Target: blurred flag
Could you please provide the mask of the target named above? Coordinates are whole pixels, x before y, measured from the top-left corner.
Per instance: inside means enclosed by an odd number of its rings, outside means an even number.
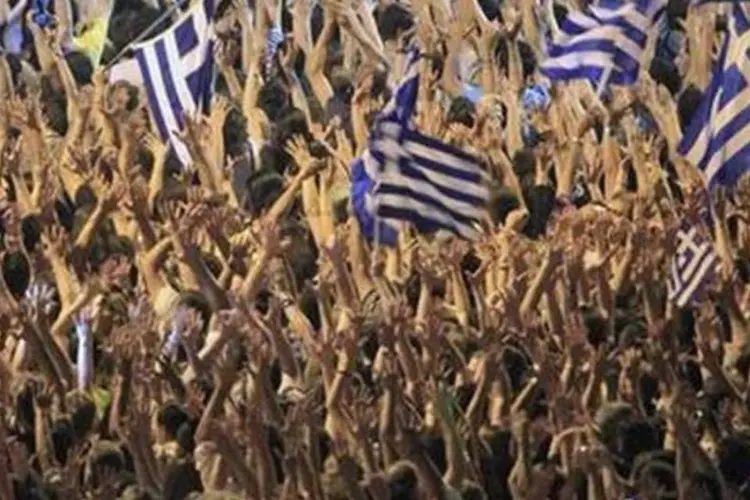
[[[165,32],[153,39],[134,46],[134,55],[139,67],[149,102],[152,120],[163,140],[169,140],[177,155],[184,164],[190,164],[190,156],[186,147],[173,134],[184,127],[184,116],[208,109],[213,91],[213,51],[214,41],[212,25],[215,13],[215,5],[213,0],[202,0],[181,16],[179,20]]]
[[[714,248],[713,242],[687,221],[683,221],[677,235],[677,248],[673,258],[668,279],[668,299],[680,308],[688,306],[702,290],[705,284],[709,282],[718,272],[719,260]]]
[[[86,17],[77,29],[77,34],[73,37],[72,44],[73,49],[77,50],[88,56],[91,61],[94,68],[98,67],[106,43],[113,3],[111,0],[92,0],[87,3],[93,6],[86,9]]]
[[[694,165],[703,171],[709,187],[718,184],[729,186],[734,185],[741,176],[750,166],[750,72],[750,31],[740,36],[728,35],[716,64],[711,82],[705,91],[701,103],[685,133],[677,151]]]
[[[730,25],[735,35],[740,35],[747,31],[750,26],[750,3],[746,2],[735,2],[732,6],[731,22]]]
[[[377,119],[370,136],[367,150],[353,166],[352,202],[363,233],[368,239],[392,246],[396,244],[397,229],[401,223],[409,223],[422,233],[445,230],[467,239],[475,239],[479,234],[477,224],[485,213],[489,196],[485,177],[476,158],[451,145],[427,136],[416,130],[411,122],[419,86],[418,53],[414,50],[410,53],[404,78],[387,105]]]
[[[548,50],[548,57],[541,67],[542,73],[552,80],[586,79],[599,84],[603,79],[608,83],[627,85],[633,84],[637,80],[648,37],[652,28],[660,18],[665,10],[667,0],[641,0],[619,6],[592,6],[585,12],[570,12],[561,26],[562,36],[551,44]]]
[[[111,67],[108,72],[108,82],[113,83],[120,81],[125,81],[131,84],[139,87],[143,87],[143,79],[140,68],[137,61],[131,58],[127,58],[122,60]]]

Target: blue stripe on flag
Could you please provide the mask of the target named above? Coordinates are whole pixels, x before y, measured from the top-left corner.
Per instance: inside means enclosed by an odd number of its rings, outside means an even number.
[[[152,118],[163,140],[169,140],[181,162],[185,165],[191,161],[186,147],[173,134],[183,127],[185,114],[192,114],[208,108],[213,90],[213,19],[215,12],[215,0],[203,0],[185,13],[171,28],[150,40],[135,46],[134,50],[148,98]]]
[[[701,102],[678,147],[678,152],[694,165],[703,171],[709,185],[721,184],[728,186],[734,185],[750,167],[750,86],[747,81],[750,76],[750,39],[745,35],[739,37],[730,33],[725,42],[714,69],[714,74]]]
[[[642,56],[646,46],[649,32],[665,10],[666,0],[652,0],[609,7],[590,7],[586,13],[570,12],[560,27],[564,36],[548,46],[548,57],[541,67],[542,74],[553,80],[589,79],[596,83],[607,73],[610,83],[627,85],[636,82],[638,75]]]
[[[135,57],[143,77],[144,82],[152,82],[151,69],[146,60],[146,56],[144,51],[135,51]],[[152,119],[155,123],[160,136],[163,138],[169,137],[170,133],[165,122],[163,114],[159,112],[152,112],[151,115]],[[153,84],[146,84],[145,87],[146,92],[149,103],[154,103],[159,101]]]

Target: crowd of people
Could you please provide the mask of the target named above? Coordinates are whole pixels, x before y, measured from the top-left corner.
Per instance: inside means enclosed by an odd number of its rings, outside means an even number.
[[[731,189],[707,189],[702,172],[679,155],[677,146],[709,83],[716,50],[728,30],[723,4],[670,1],[636,85],[597,89],[584,80],[550,84],[539,72],[546,42],[569,11],[586,8],[586,1],[444,0],[299,0],[280,7],[272,0],[240,1],[217,2],[216,93],[209,113],[187,117],[180,137],[193,160],[185,166],[153,130],[144,89],[108,77],[108,64],[156,20],[164,30],[173,20],[157,2],[114,0],[102,62],[65,43],[72,19],[57,17],[43,28],[28,18],[23,51],[0,58],[0,155],[2,228],[0,306],[0,499],[196,498],[405,500],[410,499],[750,499],[750,175]],[[478,241],[405,229],[395,249],[364,238],[350,204],[351,164],[368,148],[368,131],[402,75],[406,48],[415,42],[422,52],[415,127],[476,156],[491,180],[489,205]],[[710,242],[720,265],[682,308],[670,300],[668,282],[685,220]],[[276,27],[285,36],[270,53],[267,32]]]

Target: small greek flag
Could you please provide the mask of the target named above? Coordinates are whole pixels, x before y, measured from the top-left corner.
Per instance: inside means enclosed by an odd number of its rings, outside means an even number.
[[[208,110],[213,92],[214,72],[213,65],[213,21],[215,13],[214,0],[202,0],[189,10],[168,30],[157,37],[134,47],[134,55],[139,67],[149,103],[152,119],[162,139],[170,142],[181,162],[186,165],[192,161],[185,145],[173,134],[183,128],[185,116],[196,112]]]
[[[690,304],[708,281],[718,272],[719,260],[711,240],[702,234],[697,228],[684,220],[677,234],[678,245],[671,266],[668,284],[668,298],[676,305],[681,308]]]

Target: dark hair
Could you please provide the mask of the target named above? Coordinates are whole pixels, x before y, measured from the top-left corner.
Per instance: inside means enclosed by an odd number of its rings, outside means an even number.
[[[679,98],[677,103],[678,113],[682,130],[685,131],[689,125],[695,112],[698,110],[702,100],[703,94],[701,90],[692,85],[684,90]]]
[[[727,482],[734,486],[739,486],[750,480],[750,471],[747,466],[750,461],[750,435],[746,434],[739,433],[723,437],[718,445],[717,455],[718,467],[722,475]]]
[[[222,131],[226,154],[231,157],[240,156],[246,152],[247,133],[246,126],[247,121],[242,112],[233,107],[229,113],[223,127]]]
[[[178,305],[183,307],[192,309],[198,312],[203,325],[203,334],[207,330],[212,314],[212,309],[211,305],[204,295],[198,291],[187,290],[180,293]]]
[[[164,498],[179,500],[186,498],[191,492],[203,492],[204,490],[200,475],[192,462],[182,462],[171,465],[164,475],[164,479],[162,487]]]
[[[283,177],[272,168],[264,167],[253,172],[248,180],[249,201],[251,212],[256,216],[260,214],[262,210],[271,205],[281,194],[283,190],[285,181]],[[261,158],[263,158],[265,152],[270,153],[266,147],[261,149]],[[261,164],[266,165],[265,160]]]
[[[175,438],[181,449],[186,453],[193,453],[196,445],[194,438],[196,427],[193,422],[188,421],[180,425]]]
[[[585,325],[588,342],[593,346],[596,347],[606,342],[607,321],[596,309],[588,307],[584,307],[581,312],[584,325]]]
[[[185,410],[176,404],[170,403],[160,409],[157,418],[159,425],[163,427],[170,440],[175,439],[181,426],[189,421],[189,416]]]
[[[483,500],[487,498],[485,494],[480,485],[472,481],[464,480],[459,488],[459,492],[463,500]]]
[[[479,4],[487,19],[491,21],[501,16],[500,7],[500,0],[479,0]]]
[[[470,128],[474,127],[476,111],[476,108],[473,102],[464,97],[461,96],[453,99],[447,114],[446,119],[448,124],[455,123],[460,123]]]
[[[21,298],[29,284],[31,276],[31,271],[30,266],[23,252],[10,252],[3,256],[2,263],[2,271],[3,277],[12,295],[17,299]]]
[[[390,496],[391,500],[411,500],[416,490],[418,484],[418,480],[415,467],[410,461],[402,460],[391,465],[387,472],[389,480],[388,481]]]
[[[53,448],[54,457],[59,464],[66,464],[67,459],[75,443],[75,430],[69,419],[58,419],[53,424],[51,430],[51,437]]]
[[[90,58],[80,51],[72,51],[65,54],[65,59],[76,82],[79,86],[89,84],[91,83],[93,72],[93,66]]]
[[[435,435],[428,433],[422,433],[418,439],[426,455],[436,467],[438,471],[442,474],[447,470],[447,462],[445,441],[441,434]]]
[[[410,12],[403,7],[395,3],[391,3],[383,9],[378,11],[377,16],[377,27],[383,41],[396,40],[402,32],[407,31],[413,27],[415,23],[414,18]]]
[[[653,484],[665,493],[674,493],[677,487],[675,473],[675,456],[673,452],[660,450],[639,454],[634,460],[631,475],[631,479],[636,485],[645,483],[648,484]]]
[[[533,185],[524,190],[524,195],[529,212],[529,218],[527,223],[522,233],[533,240],[545,234],[546,228],[550,217],[555,207],[555,190],[551,185],[545,184],[543,185]]]
[[[504,224],[510,212],[520,207],[520,202],[517,197],[505,186],[491,191],[491,195],[489,205],[489,212],[494,224],[500,223]]]
[[[88,397],[78,397],[75,402],[75,407],[70,419],[77,441],[83,440],[88,433],[92,430],[96,415],[96,407],[93,401]]]
[[[110,479],[112,472],[118,476],[125,471],[125,458],[119,449],[112,447],[93,451],[89,456],[89,460],[91,475],[89,480],[93,488],[97,488],[105,481]]]
[[[115,9],[109,25],[118,29],[110,29],[108,34],[109,40],[112,45],[111,55],[105,54],[102,60],[102,64],[107,64],[110,58],[121,51],[152,24],[162,14],[159,10],[145,5],[142,1],[128,0],[115,2]],[[159,25],[154,28],[153,33],[161,33],[169,23],[169,19],[165,18]]]
[[[682,80],[679,71],[673,62],[663,58],[655,57],[652,61],[649,69],[649,73],[656,82],[665,86],[673,96],[679,92],[682,86]]]
[[[271,78],[259,89],[258,96],[258,105],[263,111],[271,122],[275,122],[281,118],[287,111],[290,106],[290,99],[291,95],[287,86],[283,84],[281,80],[277,78]]]
[[[41,84],[41,92],[40,99],[44,116],[48,122],[51,129],[59,135],[64,136],[67,131],[68,125],[66,105],[67,105],[64,93],[56,89],[51,78],[43,74],[40,80]]]
[[[527,43],[522,41],[518,41],[518,51],[521,59],[522,69],[524,79],[528,78],[534,74],[537,63],[535,54],[533,48]]]

